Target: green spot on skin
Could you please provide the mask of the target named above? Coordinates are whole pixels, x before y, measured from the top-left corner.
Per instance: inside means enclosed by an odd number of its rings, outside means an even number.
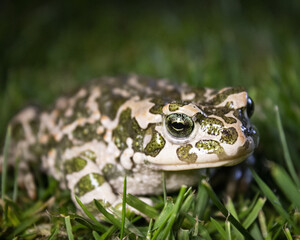
[[[233,124],[237,122],[236,118],[225,116],[227,114],[231,111],[233,111],[232,106],[231,107],[232,103],[228,101],[224,107],[215,108],[214,106],[206,107],[204,110],[207,115],[215,115],[220,117],[224,119],[224,121],[228,124]]]
[[[229,128],[227,128],[222,131],[222,135],[220,141],[223,142],[228,143],[226,144],[231,144],[231,145],[235,143],[237,141],[238,135],[238,134],[235,128],[231,127]]]
[[[211,135],[215,135],[215,136],[219,135],[224,125],[223,122],[215,118],[205,117],[207,118],[200,118],[199,121],[201,128],[204,132],[206,132]]]
[[[160,98],[155,98],[150,101],[153,102],[155,104],[150,110],[149,109],[150,113],[155,114],[160,114],[162,113],[162,109],[165,104],[165,102]]]
[[[80,155],[89,159],[94,162],[96,162],[97,155],[95,154],[96,153],[90,150],[85,150],[87,151],[83,151]]]
[[[179,107],[182,107],[184,105],[181,103],[172,103],[170,104],[169,105],[169,111],[175,111],[179,109]]]
[[[76,157],[65,161],[64,164],[65,173],[70,174],[74,172],[78,172],[84,168],[87,164],[87,161],[84,159],[80,157]]]
[[[77,126],[75,130],[73,131],[73,135],[76,139],[84,141],[91,141],[95,139],[100,140],[102,140],[103,136],[97,133],[97,130],[100,125],[101,125],[99,121],[98,121],[93,124],[88,123],[82,126]]]
[[[44,145],[44,150],[46,154],[50,149],[55,149],[60,148],[58,149],[64,150],[73,146],[74,145],[73,142],[70,141],[67,135],[64,135],[62,139],[60,141],[56,141],[56,139],[52,136],[50,137],[48,142]]]
[[[35,118],[36,119],[31,120],[29,124],[31,129],[32,129],[33,134],[36,135],[37,135],[39,130],[40,124],[40,123],[39,119]]]
[[[64,150],[73,146],[73,145],[72,141],[70,141],[67,135],[64,135],[62,139],[58,142],[57,141],[57,146],[58,146],[62,149]]]
[[[127,146],[127,138],[131,138],[133,141],[132,147],[135,152],[141,152],[142,150],[144,134],[145,131],[140,127],[135,118],[131,118],[131,109],[127,108],[120,114],[120,118],[118,126],[113,131],[114,142],[116,145],[120,150],[124,150]]]
[[[119,149],[123,150],[128,147],[127,146],[126,141],[129,136],[128,131],[128,124],[130,123],[131,117],[131,111],[128,107],[126,110],[122,111],[121,115],[120,113],[119,123],[116,129],[113,130],[113,133],[114,141],[116,145]]]
[[[230,95],[238,93],[245,91],[245,89],[241,87],[237,87],[233,88],[230,88],[226,90],[221,93],[217,94],[210,102],[209,100],[209,104],[216,105],[220,104],[221,103]]]
[[[67,124],[74,122],[77,119],[81,118],[85,118],[89,116],[90,115],[89,108],[86,107],[86,103],[89,96],[89,94],[86,94],[86,95],[78,99],[73,108],[73,114],[69,117],[64,118],[64,123]]]
[[[127,100],[127,99],[129,99],[117,94],[113,94],[111,90],[112,87],[109,85],[104,85],[106,86],[101,86],[101,97],[97,98],[97,100],[100,110],[101,114],[104,115],[108,116],[111,119],[115,119],[117,112],[122,104]]]
[[[153,157],[157,156],[164,146],[165,145],[165,141],[164,139],[158,132],[154,131],[152,134],[151,140],[150,141],[146,146],[144,150],[144,153]]]
[[[237,120],[236,119],[231,117],[223,116],[224,121],[228,124],[233,124],[237,122]]]
[[[79,180],[75,186],[75,194],[79,197],[80,197],[89,192],[102,185],[105,181],[104,177],[102,175],[95,173],[91,173],[87,175],[86,175]]]
[[[222,146],[220,146],[219,142],[212,140],[200,140],[200,141],[196,143],[196,147],[201,151],[202,150],[209,154],[215,153],[213,154],[219,154],[223,152],[224,152],[224,150]]]
[[[121,170],[118,170],[117,166],[113,164],[112,164],[109,163],[105,165],[102,169],[102,173],[107,180],[115,179],[121,176],[124,176],[125,173],[120,171]]]
[[[17,122],[19,123],[15,123],[17,124],[13,125],[12,130],[12,135],[13,139],[17,141],[25,139],[25,132],[21,123]]]
[[[182,146],[178,148],[176,152],[178,157],[180,160],[185,162],[192,163],[196,162],[197,158],[197,155],[194,153],[190,153],[191,148],[192,150],[192,146],[191,144],[187,144],[189,145]]]

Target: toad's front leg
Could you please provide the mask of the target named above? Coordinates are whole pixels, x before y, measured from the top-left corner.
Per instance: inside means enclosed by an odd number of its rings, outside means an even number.
[[[84,150],[77,155],[65,160],[63,165],[64,169],[67,188],[71,191],[72,199],[76,206],[80,209],[76,201],[75,194],[81,201],[90,211],[94,212],[95,208],[93,201],[95,199],[100,201],[105,206],[113,205],[117,202],[118,198],[116,194],[113,191],[109,183],[105,179],[101,169],[95,161],[96,157],[92,151],[88,150]]]

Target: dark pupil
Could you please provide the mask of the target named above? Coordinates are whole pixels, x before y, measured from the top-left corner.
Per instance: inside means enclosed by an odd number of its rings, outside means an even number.
[[[173,128],[180,131],[184,129],[185,127],[185,125],[183,123],[179,122],[173,122],[172,125]]]

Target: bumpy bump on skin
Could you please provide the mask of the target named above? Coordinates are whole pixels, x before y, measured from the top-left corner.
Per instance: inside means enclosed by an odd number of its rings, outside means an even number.
[[[87,161],[84,159],[80,157],[76,157],[65,161],[64,164],[65,173],[70,174],[74,172],[78,172],[82,170],[87,164]]]
[[[144,153],[153,157],[157,156],[159,153],[163,148],[165,144],[165,140],[158,132],[154,131],[152,134],[150,142],[147,144],[144,150]]]
[[[192,163],[196,162],[197,158],[197,155],[194,153],[190,153],[188,152],[192,149],[192,145],[191,144],[187,144],[189,145],[182,146],[178,148],[176,152],[178,157],[181,161],[186,161],[184,162]]]
[[[87,175],[86,175],[79,180],[75,186],[74,190],[76,195],[79,197],[80,197],[89,192],[93,190],[97,187],[101,186],[105,181],[104,177],[102,175],[95,173],[91,173]]]
[[[222,142],[226,142],[227,144],[231,144],[231,145],[235,143],[237,141],[238,135],[238,134],[235,128],[231,127],[229,128],[223,129],[222,134],[220,141]]]
[[[196,146],[200,151],[203,150],[207,153],[210,154],[219,154],[223,152],[224,152],[224,150],[222,146],[220,146],[219,142],[218,142],[214,140],[200,140],[200,141],[196,143]]]
[[[215,135],[215,136],[219,135],[224,125],[223,122],[215,118],[212,118],[208,117],[206,118],[202,118],[198,121],[200,121],[201,129],[205,132],[206,132],[211,135]]]

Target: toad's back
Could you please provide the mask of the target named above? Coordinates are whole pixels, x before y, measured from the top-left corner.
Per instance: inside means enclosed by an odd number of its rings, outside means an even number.
[[[27,172],[28,168],[28,162],[41,160],[43,169],[61,182],[61,187],[66,187],[71,190],[73,199],[75,194],[80,197],[83,203],[89,203],[95,198],[113,205],[119,201],[117,192],[121,192],[124,175],[128,177],[128,192],[135,194],[156,194],[160,192],[161,186],[161,176],[160,171],[166,171],[168,188],[174,190],[178,188],[183,184],[194,184],[197,179],[194,169],[236,164],[251,154],[257,143],[257,134],[249,119],[253,109],[251,100],[243,88],[225,88],[218,91],[206,88],[194,89],[185,85],[174,85],[165,80],[152,80],[133,76],[126,78],[102,78],[81,89],[72,97],[60,97],[51,111],[39,113],[35,108],[26,108],[13,119],[13,141],[14,151],[10,151],[10,158],[12,162],[18,155],[22,160],[20,166],[25,183],[31,195],[35,192],[31,175]]]

